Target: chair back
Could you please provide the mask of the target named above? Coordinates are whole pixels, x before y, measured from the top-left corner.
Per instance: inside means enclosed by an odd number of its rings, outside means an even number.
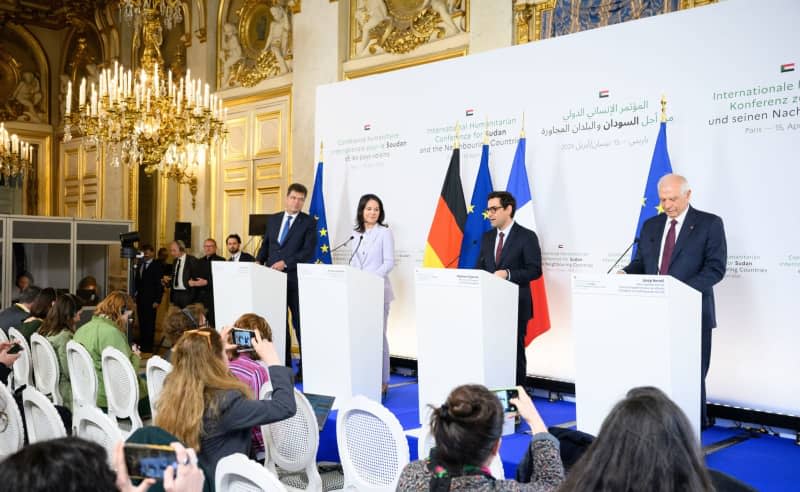
[[[215,473],[215,487],[218,492],[283,492],[287,490],[276,476],[265,468],[241,453],[235,453],[219,460]]]
[[[430,454],[431,449],[435,446],[435,439],[428,425],[423,425],[418,441],[418,459],[426,459]],[[490,465],[490,470],[493,477],[499,480],[504,480],[505,476],[504,467],[499,452],[493,459]]]
[[[81,406],[97,407],[97,389],[98,385],[97,376],[92,358],[86,348],[82,345],[74,340],[67,341],[67,359],[70,376],[70,382],[73,398],[73,411]]]
[[[6,386],[0,385],[0,462],[6,457],[17,452],[24,444],[24,431],[22,419],[19,409],[11,391]]]
[[[68,436],[62,420],[58,412],[52,402],[44,395],[33,387],[26,387],[23,391],[23,406],[29,443],[34,443]]]
[[[1,328],[0,329],[0,342],[8,342],[9,340],[9,339],[5,331]]]
[[[314,411],[307,399],[299,390],[293,389],[297,410],[294,416],[261,427],[268,453],[268,457],[264,464],[269,470],[277,475],[276,466],[289,472],[296,472],[305,471],[308,479],[308,490],[322,490],[322,482],[316,463],[316,457],[319,444],[319,430]]]
[[[101,357],[102,373],[108,407],[108,414],[112,419],[116,419],[119,426],[119,419],[130,419],[131,424],[129,429],[123,429],[126,434],[141,428],[143,424],[138,412],[139,390],[138,377],[129,359],[119,349],[108,347],[103,350]]]
[[[20,357],[13,363],[13,388],[18,388],[25,385],[29,386],[33,386],[33,377],[31,352],[29,344],[22,333],[12,326],[8,331],[10,341],[20,344],[24,348],[20,353]]]
[[[82,406],[75,409],[73,419],[75,434],[80,437],[96,443],[103,447],[107,451],[110,463],[113,459],[115,446],[118,442],[123,440],[123,436],[116,422],[98,408],[94,406]]]
[[[345,489],[349,488],[361,491],[395,491],[402,469],[409,463],[409,451],[407,439],[397,418],[383,406],[360,395],[352,398],[341,407],[337,416],[337,443],[344,473]]]
[[[46,338],[38,333],[31,334],[31,341],[30,345],[33,359],[33,368],[34,380],[36,389],[51,399],[55,405],[63,405],[63,400],[59,390],[60,369],[57,355],[53,346]]]
[[[156,405],[166,377],[172,370],[172,366],[170,363],[159,356],[155,355],[147,360],[146,369],[146,378],[152,419],[155,420],[156,414]]]

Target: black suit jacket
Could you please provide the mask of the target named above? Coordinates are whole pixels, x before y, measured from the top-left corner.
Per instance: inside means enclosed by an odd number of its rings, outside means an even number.
[[[498,231],[495,227],[482,235],[479,257],[476,268],[492,273],[498,270],[510,270],[510,281],[519,286],[519,318],[530,319],[533,315],[533,308],[530,287],[530,282],[538,278],[542,275],[541,251],[537,235],[531,230],[520,225],[515,222],[511,228],[502,250],[499,265],[495,261],[495,243]]]
[[[239,258],[239,262],[254,262],[256,261],[255,257],[250,254],[246,252],[242,251]],[[234,259],[230,258],[226,261],[234,261],[232,260]]]
[[[316,220],[301,211],[292,224],[282,245],[278,243],[278,239],[285,212],[281,212],[268,217],[266,229],[262,244],[257,256],[258,261],[268,267],[279,261],[283,260],[286,264],[287,282],[289,288],[297,288],[297,263],[308,263],[313,257],[317,242],[316,233]]]
[[[714,295],[712,287],[723,278],[726,270],[727,256],[726,241],[722,219],[718,216],[689,207],[675,244],[670,263],[668,274],[702,293],[702,329],[710,329],[716,326]],[[630,264],[623,269],[626,273],[657,275],[659,270],[661,242],[668,216],[662,213],[646,221],[642,226],[636,256]]]
[[[146,306],[150,307],[154,303],[160,303],[163,295],[163,286],[161,282],[163,274],[163,266],[159,260],[152,260],[147,268],[143,270],[144,262],[139,265],[135,273],[136,302],[138,306]]]
[[[207,280],[208,284],[205,286],[195,288],[197,293],[196,298],[205,305],[209,307],[213,291],[213,280],[211,262],[214,261],[225,261],[224,257],[215,254],[211,256],[205,256],[196,260],[193,270],[193,279],[201,278]]]
[[[12,304],[11,306],[0,311],[0,327],[7,335],[9,327],[13,327],[18,330],[20,329],[25,319],[29,318],[31,314],[20,307],[16,304]]]
[[[189,286],[189,280],[198,277],[198,271],[199,269],[197,265],[198,259],[191,255],[186,254],[185,259],[186,263],[183,269],[182,281],[187,290],[191,292],[195,292],[195,289]],[[177,259],[174,259],[171,268],[173,280],[169,286],[174,286],[174,277],[176,273]]]

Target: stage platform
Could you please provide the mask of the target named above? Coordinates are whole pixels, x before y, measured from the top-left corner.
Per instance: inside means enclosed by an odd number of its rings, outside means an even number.
[[[729,474],[763,492],[795,490],[800,481],[800,447],[791,440],[729,427],[716,426],[702,432],[702,443],[707,454],[706,461],[709,467]],[[417,439],[412,433],[420,427],[418,405],[418,386],[415,379],[392,374],[387,400],[383,403],[397,418],[407,433],[411,460],[417,459]],[[575,427],[575,404],[567,401],[552,401],[542,398],[535,398],[535,404],[547,426]],[[524,423],[517,433],[503,438],[500,453],[507,478],[513,478],[518,464],[524,454],[530,438]],[[332,411],[321,434],[318,461],[340,462],[336,442],[336,421],[337,411]],[[302,383],[297,387],[302,390]]]

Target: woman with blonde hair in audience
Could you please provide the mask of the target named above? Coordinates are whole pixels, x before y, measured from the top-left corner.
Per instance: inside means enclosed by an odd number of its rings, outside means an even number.
[[[127,333],[130,316],[135,310],[135,304],[133,298],[123,291],[116,291],[111,293],[98,304],[90,321],[78,329],[74,335],[73,340],[85,347],[91,356],[94,364],[98,382],[97,395],[97,405],[102,408],[107,408],[106,390],[103,381],[102,366],[101,359],[103,350],[109,347],[115,348],[124,354],[130,361],[134,369],[138,374],[141,364],[140,353],[137,345],[129,345]],[[139,388],[139,413],[144,418],[148,418],[150,414],[146,383],[142,378],[138,378]]]
[[[231,328],[226,328],[221,334],[211,329],[189,330],[183,334],[174,346],[172,358],[173,369],[166,378],[157,405],[156,425],[179,438],[184,444],[198,450],[200,464],[208,476],[213,476],[219,459],[234,453],[250,454],[252,428],[288,418],[294,415],[296,408],[290,371],[278,357],[271,342],[262,338],[259,332],[255,333],[253,348],[269,368],[269,374],[273,388],[272,399],[258,401],[248,386],[234,377],[229,370],[226,351],[235,348],[227,342]]]
[[[78,299],[72,294],[59,294],[37,333],[47,338],[53,347],[57,357],[60,371],[59,384],[59,390],[64,405],[72,411],[72,397],[70,376],[67,359],[66,344],[74,338],[75,326],[78,319],[79,305]]]

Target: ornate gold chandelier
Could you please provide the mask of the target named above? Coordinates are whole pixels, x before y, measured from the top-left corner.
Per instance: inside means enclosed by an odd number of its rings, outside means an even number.
[[[183,19],[181,3],[182,5],[182,0],[120,0],[120,9],[125,18],[130,21],[140,17],[149,11],[154,11],[158,12],[166,28],[171,29],[173,25],[180,23]]]
[[[22,140],[15,134],[10,134],[5,127],[4,123],[0,122],[0,174],[7,177],[21,175],[32,168],[33,147],[29,143]]]
[[[137,2],[122,2],[121,7],[126,15],[141,15],[141,26],[144,43],[140,70],[133,72],[115,62],[113,69],[107,68],[100,72],[96,82],[83,79],[79,87],[77,111],[72,112],[73,90],[71,81],[67,89],[65,115],[64,142],[70,141],[74,127],[92,143],[102,148],[111,166],[143,166],[147,176],[157,171],[162,176],[190,186],[193,209],[197,190],[197,170],[206,165],[209,157],[224,141],[226,133],[224,122],[227,110],[223,109],[221,100],[209,91],[209,85],[191,77],[190,69],[180,80],[173,80],[172,70],[164,73],[160,50],[160,13],[165,11],[170,23],[175,22],[175,15],[169,6],[180,2],[146,0]],[[160,6],[161,12],[152,6]]]

